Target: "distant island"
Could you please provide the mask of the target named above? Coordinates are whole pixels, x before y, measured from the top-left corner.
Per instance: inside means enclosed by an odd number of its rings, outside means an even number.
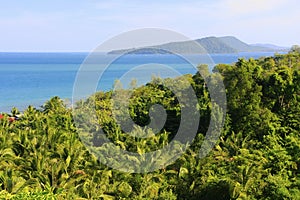
[[[158,45],[138,48],[124,49],[114,50],[107,53],[110,54],[169,54],[175,53],[182,54],[194,54],[198,53],[205,54],[203,53],[216,54],[227,54],[231,53],[254,52],[282,52],[289,51],[289,48],[285,47],[280,47],[275,45],[269,44],[248,44],[232,36],[227,36],[223,37],[207,37],[190,41],[174,42]]]

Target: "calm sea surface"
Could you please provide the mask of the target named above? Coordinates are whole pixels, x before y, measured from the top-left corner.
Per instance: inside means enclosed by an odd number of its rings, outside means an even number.
[[[29,105],[40,106],[51,97],[58,96],[64,99],[72,99],[73,87],[79,70],[85,71],[87,65],[82,66],[89,53],[0,53],[0,112],[10,112],[11,108],[15,106],[21,110],[25,109]],[[137,79],[138,84],[143,84],[149,81],[152,76],[171,77],[189,73],[195,73],[196,69],[185,58],[172,55],[130,55],[124,56],[110,63],[106,63],[109,56],[104,54],[99,56],[93,64],[92,71],[103,73],[97,85],[97,90],[111,90],[116,79],[123,79],[122,76],[128,77],[123,83],[125,87],[129,84],[127,80]],[[238,58],[242,57],[247,58],[251,57],[256,58],[274,55],[274,53],[265,52],[263,53],[222,54],[217,54],[206,56],[202,58],[195,55],[190,59],[197,64],[206,63],[212,68],[214,64],[221,63],[231,63],[236,62]]]

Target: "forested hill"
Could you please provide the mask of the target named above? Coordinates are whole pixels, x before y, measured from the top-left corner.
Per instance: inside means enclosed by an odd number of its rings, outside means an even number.
[[[287,51],[287,49],[282,47],[257,45],[250,45],[232,36],[227,36],[223,37],[208,37],[192,41],[174,42],[169,43],[160,45],[145,47],[134,49],[129,49],[115,50],[108,53],[111,54],[121,54],[125,53],[134,54],[167,54],[171,52],[176,53],[186,54],[205,53],[214,54],[212,53],[221,54],[231,53],[252,52],[268,52]],[[199,44],[201,47],[195,45],[195,42]]]
[[[149,109],[154,103],[163,105],[168,116],[165,125],[161,131],[155,132],[139,128],[133,129],[132,133],[148,137],[135,138],[132,134],[125,133],[112,117],[112,92],[99,92],[88,99],[77,103],[77,108],[66,108],[61,99],[55,97],[45,103],[41,110],[30,106],[18,119],[3,113],[0,118],[0,199],[102,199],[106,200],[129,199],[137,200],[148,199],[164,200],[169,199],[192,200],[267,199],[299,199],[300,194],[300,56],[298,50],[288,54],[258,59],[240,59],[233,65],[221,64],[216,66],[221,75],[213,73],[205,80],[213,84],[216,78],[222,78],[226,87],[227,105],[225,125],[217,143],[206,157],[199,158],[199,151],[204,140],[210,119],[212,107],[205,81],[199,73],[186,75],[175,79],[155,79],[144,86],[133,88],[128,109],[131,117],[137,124],[142,126],[150,122]],[[126,173],[105,166],[103,162],[113,164],[119,168],[128,169],[127,165],[115,159],[125,157],[138,168],[143,165],[146,172],[154,163],[137,159],[114,150],[125,150],[142,155],[165,147],[174,137],[181,122],[181,107],[177,98],[164,84],[174,81],[183,92],[188,86],[182,83],[183,77],[188,81],[195,91],[198,101],[198,105],[195,113],[199,112],[201,118],[196,136],[187,151],[182,152],[180,146],[185,144],[176,143],[169,148],[166,155],[156,154],[150,159],[159,163],[170,160],[179,153],[183,155],[168,165],[160,165],[160,169],[146,173]],[[90,114],[90,108],[96,109],[95,116]],[[85,122],[81,125],[75,124],[75,119]],[[87,144],[91,146],[92,155],[86,148]],[[17,109],[13,109],[12,114],[17,116]],[[205,70],[205,66],[199,66],[199,70]],[[109,138],[113,144],[102,138]],[[94,156],[98,155],[102,163]],[[94,125],[96,121],[100,125]]]

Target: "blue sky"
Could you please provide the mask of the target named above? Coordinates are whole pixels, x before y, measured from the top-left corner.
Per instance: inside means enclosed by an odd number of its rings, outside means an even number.
[[[172,30],[183,34],[193,39],[209,36],[218,36],[233,35],[248,43],[270,43],[285,46],[290,46],[294,44],[300,44],[300,3],[296,0],[187,0],[183,1],[171,0],[160,1],[156,0],[149,1],[135,0],[111,0],[107,1],[95,0],[45,0],[41,1],[33,0],[22,1],[18,0],[0,1],[0,51],[80,51],[90,51],[106,40],[123,32],[141,28],[160,28]]]

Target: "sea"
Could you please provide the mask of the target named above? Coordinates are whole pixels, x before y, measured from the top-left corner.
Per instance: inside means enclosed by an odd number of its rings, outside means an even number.
[[[0,113],[5,112],[9,113],[14,106],[23,112],[30,104],[39,109],[47,100],[54,96],[59,96],[68,104],[74,100],[74,92],[78,98],[81,90],[76,90],[79,86],[86,85],[92,85],[82,90],[82,97],[84,98],[96,91],[107,91],[113,89],[117,85],[124,88],[129,87],[131,81],[136,80],[138,86],[146,83],[154,77],[159,77],[163,78],[180,76],[184,74],[195,73],[199,64],[207,64],[211,71],[215,65],[220,63],[229,64],[236,62],[240,58],[257,58],[269,56],[273,56],[274,52],[245,53],[233,54],[192,55],[184,56],[180,55],[158,54],[147,55],[143,54],[131,54],[119,56],[102,53],[95,54],[83,52],[69,53],[48,53],[0,52]],[[80,79],[84,75],[85,79]],[[117,84],[118,80],[122,83]]]

